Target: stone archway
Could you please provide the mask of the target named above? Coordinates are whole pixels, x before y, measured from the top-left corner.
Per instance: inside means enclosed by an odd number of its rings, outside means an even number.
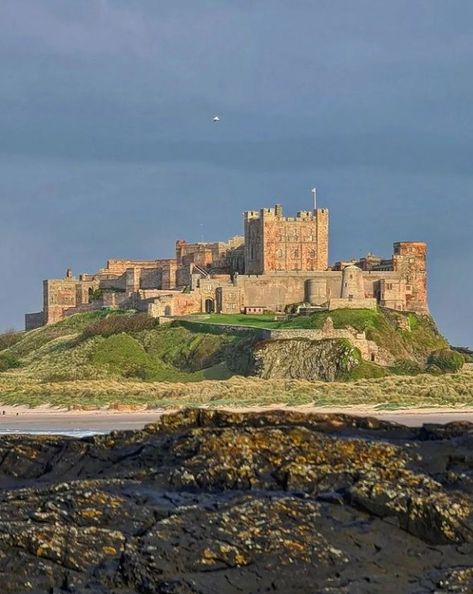
[[[166,305],[164,309],[164,315],[167,316],[171,316],[172,314],[172,310],[170,305]]]
[[[205,309],[205,313],[210,314],[215,312],[215,303],[214,299],[208,298],[205,301],[204,307]]]

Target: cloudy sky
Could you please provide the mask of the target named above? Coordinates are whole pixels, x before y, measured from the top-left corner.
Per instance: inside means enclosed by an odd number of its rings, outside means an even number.
[[[68,265],[77,273],[96,270],[110,257],[150,258],[171,256],[176,238],[217,240],[241,232],[241,212],[282,202],[289,215],[310,206],[310,187],[317,185],[320,205],[331,209],[331,261],[363,255],[369,250],[388,257],[395,240],[426,240],[429,245],[430,304],[439,326],[454,344],[473,345],[473,244],[472,240],[473,192],[473,3],[469,0],[291,0],[172,0],[1,0],[0,11],[0,329],[23,326],[23,312],[41,309],[41,280],[47,277],[62,277]],[[220,114],[222,123],[213,126],[211,116]]]

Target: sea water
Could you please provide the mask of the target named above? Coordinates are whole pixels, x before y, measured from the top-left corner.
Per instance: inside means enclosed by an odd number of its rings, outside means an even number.
[[[42,435],[63,436],[81,438],[101,434],[106,434],[111,431],[79,429],[71,429],[39,430],[23,429],[3,427],[0,430],[0,435]]]

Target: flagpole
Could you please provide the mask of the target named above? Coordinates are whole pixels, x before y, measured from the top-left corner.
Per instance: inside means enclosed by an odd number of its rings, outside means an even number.
[[[314,212],[316,211],[317,207],[317,191],[315,187],[311,189],[313,196]]]

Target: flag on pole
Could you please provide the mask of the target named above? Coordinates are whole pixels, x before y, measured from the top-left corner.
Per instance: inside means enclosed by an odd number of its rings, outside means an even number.
[[[310,191],[312,191],[314,204],[314,211],[316,210],[317,206],[317,191],[315,187]]]

